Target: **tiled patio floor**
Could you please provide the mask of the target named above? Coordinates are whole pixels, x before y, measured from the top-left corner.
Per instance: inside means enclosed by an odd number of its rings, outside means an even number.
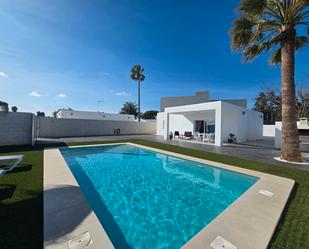
[[[229,144],[225,144],[221,147],[199,143],[193,143],[189,141],[185,141],[180,139],[172,140],[164,140],[162,136],[150,135],[122,135],[120,136],[105,136],[83,137],[76,137],[53,139],[45,138],[41,138],[37,141],[40,143],[65,142],[90,142],[94,141],[117,140],[142,139],[152,141],[160,142],[198,150],[211,152],[224,154],[241,158],[245,159],[261,161],[261,162],[275,164],[281,166],[283,165],[304,170],[309,171],[309,165],[302,165],[290,164],[277,161],[272,158],[280,156],[280,151],[274,148],[273,144],[273,139],[267,138],[261,140],[251,141],[245,143],[234,145]],[[303,153],[304,160],[309,161],[309,153]]]

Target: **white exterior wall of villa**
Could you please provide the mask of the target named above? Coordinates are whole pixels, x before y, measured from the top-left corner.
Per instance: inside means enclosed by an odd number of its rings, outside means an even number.
[[[169,114],[165,112],[162,112],[157,114],[157,127],[156,134],[159,135],[164,136],[166,139],[170,132],[179,131],[181,135],[183,132],[187,131],[192,131],[193,129],[193,122],[190,120],[185,116],[181,114]],[[169,128],[167,132],[167,123],[169,120]],[[168,114],[169,118],[168,120],[167,116]]]
[[[248,140],[255,140],[263,138],[263,117],[261,112],[251,111],[241,107],[224,102],[222,102],[223,107],[222,108],[222,120],[223,118],[222,125],[223,123],[222,133],[223,141],[227,141],[230,133],[235,134],[238,142],[244,142]]]
[[[193,123],[187,116],[183,115],[173,114],[169,114],[169,132],[179,131],[181,135],[182,134],[186,131],[192,131],[194,127],[193,128]]]
[[[253,140],[262,139],[263,137],[263,114],[259,112],[255,111],[248,111],[247,114],[248,123],[247,126],[248,135],[247,140]]]
[[[219,146],[222,144],[221,133],[221,104],[220,100],[215,102],[211,102],[199,104],[190,105],[173,107],[165,108],[165,112],[158,113],[157,118],[157,135],[162,135],[167,139],[169,132],[180,131],[178,132],[183,133],[186,131],[193,131],[194,127],[194,120],[200,120],[215,121],[215,145]]]
[[[222,113],[222,117],[224,121],[223,123],[222,121],[222,133],[223,141],[227,141],[230,133],[235,134],[236,138],[237,138],[237,142],[243,142],[247,140],[247,119],[246,115],[243,115],[243,112],[246,112],[246,109],[237,106],[226,103],[223,102]]]

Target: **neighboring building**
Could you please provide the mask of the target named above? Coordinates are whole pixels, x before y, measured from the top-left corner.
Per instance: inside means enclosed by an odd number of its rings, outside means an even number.
[[[75,119],[80,119],[99,120],[105,120],[124,121],[135,121],[135,116],[133,115],[121,114],[111,113],[97,112],[81,111],[77,111],[66,109],[60,109],[57,113],[56,117],[58,118]]]
[[[211,100],[208,91],[200,91],[195,93],[197,94],[193,96],[177,96],[165,97],[161,97],[160,102],[160,112],[164,112],[165,108],[170,107],[186,105],[197,104],[209,102],[214,101],[218,101],[216,100]],[[245,99],[230,99],[226,100],[221,100],[232,104],[241,106],[242,107],[247,108],[247,100]]]
[[[190,131],[194,137],[197,134],[203,134],[203,136],[211,134],[213,138],[212,144],[220,146],[228,140],[230,133],[234,134],[237,139],[237,142],[243,142],[249,140],[261,139],[263,136],[263,114],[256,111],[247,110],[246,105],[246,100],[232,100],[210,101],[205,101],[204,103],[192,104],[187,104],[188,98],[184,98],[184,104],[181,105],[180,98],[176,106],[165,107],[164,111],[157,114],[157,135],[161,135],[168,139],[169,134],[176,131],[180,133],[180,135]],[[175,102],[169,102],[169,104],[175,104]],[[207,94],[208,100],[209,100],[208,92]]]
[[[8,104],[8,103],[1,101],[0,102],[0,112],[8,112],[9,109]]]

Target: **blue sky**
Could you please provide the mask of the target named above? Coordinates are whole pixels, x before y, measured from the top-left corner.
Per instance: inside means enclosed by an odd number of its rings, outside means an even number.
[[[104,100],[100,105],[100,111],[111,112],[118,112],[124,101],[137,101],[137,84],[129,79],[131,65],[139,63],[144,67],[146,78],[142,85],[142,111],[159,108],[160,96],[179,95],[191,95],[200,90],[209,90],[212,99],[227,98],[247,98],[250,105],[263,84],[280,89],[280,69],[269,65],[266,54],[249,64],[241,64],[241,54],[231,52],[228,31],[234,18],[238,0],[211,1],[159,0],[154,1],[144,0],[52,0],[0,0],[0,100],[8,102],[11,106],[16,105],[20,111],[34,112],[43,111],[49,115],[56,109],[70,107],[77,110],[97,110],[97,100]],[[296,82],[300,85],[309,84],[309,79],[305,75],[309,73],[308,59],[309,51],[307,47],[301,54],[297,54]]]

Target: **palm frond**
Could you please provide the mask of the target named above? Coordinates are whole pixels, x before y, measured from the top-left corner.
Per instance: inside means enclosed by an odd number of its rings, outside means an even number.
[[[260,44],[256,44],[251,46],[247,48],[243,51],[243,58],[245,62],[251,61],[252,60],[261,54],[263,51],[268,50],[268,44],[264,43]]]
[[[299,50],[308,44],[309,44],[309,38],[306,36],[298,36],[297,38],[296,36],[295,45],[295,49],[298,50]]]
[[[145,79],[144,70],[141,66],[140,64],[136,64],[138,65],[134,65],[131,69],[131,74],[130,76],[132,80],[138,80],[143,81]]]
[[[270,61],[275,64],[280,63],[280,49],[282,41],[289,39],[291,34],[298,32],[303,32],[303,29],[298,29],[297,26],[304,25],[309,26],[309,0],[241,0],[239,11],[240,15],[238,19],[234,21],[232,28],[230,32],[232,39],[232,49],[238,51],[243,51],[243,57],[245,62],[253,59],[259,55],[264,51],[268,51],[273,49],[277,49],[272,55]],[[297,37],[296,35],[295,49],[299,49],[308,44],[308,39],[306,36],[309,32],[309,27],[306,33],[307,34]]]
[[[272,64],[276,65],[281,63],[281,48],[278,49],[272,53],[269,60],[271,64]]]
[[[266,4],[267,1],[265,0],[242,0],[240,4],[239,10],[240,12],[244,12],[251,16],[261,16],[264,12],[264,11]]]

